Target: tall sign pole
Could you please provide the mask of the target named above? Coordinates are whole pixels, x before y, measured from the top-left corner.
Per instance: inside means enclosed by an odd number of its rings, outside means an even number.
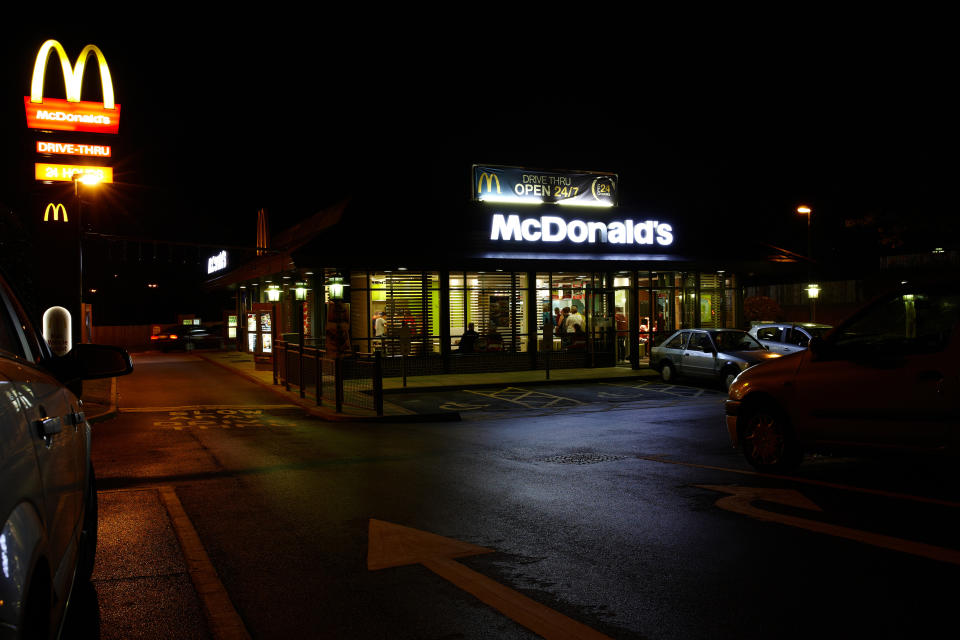
[[[113,156],[112,148],[102,136],[119,134],[120,106],[115,99],[112,77],[103,52],[94,44],[85,45],[73,65],[59,41],[49,39],[40,46],[35,60],[29,94],[23,97],[27,127],[37,133],[34,173],[37,184],[34,216],[37,240],[52,250],[42,252],[45,261],[35,265],[40,290],[46,298],[39,301],[43,307],[64,307],[71,315],[72,341],[87,342],[91,340],[92,317],[89,308],[84,305],[83,253],[83,195],[95,185],[113,182],[113,168],[104,162]],[[81,92],[87,62],[93,59],[99,72],[103,102],[82,101]],[[64,98],[44,96],[45,79],[50,59],[55,53],[64,81]],[[72,199],[64,188],[71,183],[73,188]],[[74,239],[70,237],[74,228],[78,236]],[[75,277],[66,277],[75,269]]]

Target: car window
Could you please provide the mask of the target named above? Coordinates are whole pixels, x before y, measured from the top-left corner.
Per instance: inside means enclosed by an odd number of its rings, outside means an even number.
[[[684,349],[684,343],[688,334],[686,333],[679,333],[665,345],[664,344],[665,348],[676,349]]]
[[[775,341],[778,342],[782,339],[783,330],[779,327],[762,327],[757,332],[757,338],[761,340]]]
[[[794,327],[789,332],[786,340],[784,341],[790,344],[806,348],[809,343],[810,337],[804,330]]]
[[[0,353],[6,354],[18,357],[23,357],[23,346],[19,336],[7,310],[6,306],[2,297],[0,297]]]
[[[711,332],[711,336],[719,351],[739,351],[762,350],[766,348],[761,344],[752,336],[744,331],[723,331]]]
[[[930,294],[918,293],[897,295],[870,308],[863,314],[845,326],[835,331],[831,338],[833,345],[842,349],[870,349],[880,353],[929,353],[945,350],[951,334],[960,319],[960,293],[938,293]]]
[[[713,347],[708,335],[709,334],[698,332],[691,332],[687,349],[690,350],[713,351]]]
[[[11,305],[6,296],[2,282],[0,282],[0,352],[16,357],[22,358],[25,356],[24,347],[14,319],[14,312]]]

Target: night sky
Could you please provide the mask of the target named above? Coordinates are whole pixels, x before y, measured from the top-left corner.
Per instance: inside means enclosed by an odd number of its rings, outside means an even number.
[[[873,243],[879,227],[909,227],[901,236],[924,251],[932,241],[953,247],[956,225],[945,187],[952,181],[948,94],[955,74],[945,75],[950,57],[930,24],[912,24],[895,15],[882,25],[861,15],[847,23],[752,16],[728,16],[696,25],[656,16],[605,16],[600,28],[594,18],[560,12],[546,24],[530,16],[513,20],[492,14],[453,19],[432,15],[379,16],[376,26],[353,15],[331,12],[232,22],[203,18],[138,20],[121,27],[99,24],[45,25],[19,30],[3,39],[1,202],[17,211],[32,180],[32,134],[24,125],[23,105],[37,48],[49,36],[61,40],[73,60],[86,43],[98,44],[109,62],[122,115],[113,161],[117,183],[108,189],[109,219],[98,221],[104,232],[186,241],[249,245],[254,241],[256,210],[267,207],[276,232],[352,191],[397,189],[390,179],[399,172],[419,176],[410,193],[397,193],[397,210],[382,212],[422,223],[426,202],[458,207],[469,198],[469,167],[472,162],[618,172],[622,205],[677,218],[708,235],[712,229],[743,229],[744,236],[803,252],[806,221],[793,210],[801,202],[813,206],[815,228],[824,245],[841,248],[850,229],[862,229]],[[53,58],[49,68],[46,94],[62,98],[62,85]],[[99,99],[99,77],[91,68],[85,79],[84,99]]]

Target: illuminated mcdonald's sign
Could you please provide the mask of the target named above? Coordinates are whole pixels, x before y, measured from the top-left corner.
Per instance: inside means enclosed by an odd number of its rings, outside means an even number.
[[[69,182],[73,180],[74,174],[79,174],[88,182],[113,183],[112,167],[81,165],[65,165],[42,163],[35,163],[35,179],[39,181],[46,181]]]
[[[37,55],[33,72],[30,95],[24,97],[27,123],[28,128],[49,130],[76,131],[115,134],[119,131],[120,104],[115,104],[112,80],[106,60],[99,48],[91,44],[84,46],[75,65],[71,65],[65,51],[59,42],[51,39],[43,43]],[[87,58],[92,54],[97,58],[102,86],[103,103],[81,101],[80,97]],[[65,83],[66,99],[44,98],[43,91],[45,74],[50,55],[54,50],[58,54]]]
[[[496,193],[500,195],[501,191],[500,181],[497,175],[492,173],[482,172],[479,176],[477,182],[477,195],[478,197],[486,193],[492,193],[494,181],[496,184]]]
[[[77,143],[42,141],[36,141],[36,148],[37,152],[43,154],[72,155],[96,157],[111,157],[112,151],[110,145],[93,145]]]
[[[617,174],[606,172],[545,171],[518,167],[483,165],[473,165],[474,199],[487,203],[513,203],[566,205],[580,207],[614,207],[616,203],[617,184],[618,178]]]
[[[58,220],[58,214],[62,213],[63,219],[64,222],[68,222],[67,210],[64,204],[60,203],[48,203],[45,208],[43,221],[46,222],[49,220],[51,212],[52,212],[54,222]]]

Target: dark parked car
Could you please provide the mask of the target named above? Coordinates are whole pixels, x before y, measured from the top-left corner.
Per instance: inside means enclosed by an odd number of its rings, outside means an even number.
[[[208,326],[198,325],[175,325],[166,327],[157,335],[151,336],[151,344],[163,351],[180,350],[191,350],[199,348],[210,348],[223,349],[225,342],[225,335],[222,324]]]
[[[132,371],[132,361],[122,348],[79,343],[63,356],[54,356],[42,336],[38,334],[4,278],[0,274],[0,488],[0,638],[58,638],[74,585],[91,578],[97,541],[97,497],[94,472],[90,457],[91,428],[84,414],[82,403],[72,391],[80,380],[123,375]]]
[[[809,348],[741,374],[730,388],[726,408],[726,423],[732,443],[741,447],[748,462],[760,470],[787,470],[799,464],[805,451],[858,449],[903,450],[956,453],[960,444],[960,280],[942,282],[907,284],[870,304],[838,326],[826,338],[813,340]]]

